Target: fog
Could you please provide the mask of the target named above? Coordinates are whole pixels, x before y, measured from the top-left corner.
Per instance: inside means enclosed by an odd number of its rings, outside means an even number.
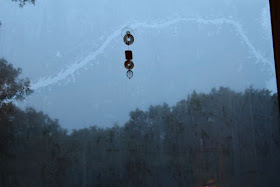
[[[0,57],[4,57],[15,66],[23,69],[22,76],[31,79],[31,87],[35,92],[24,101],[16,104],[22,108],[31,106],[48,114],[53,118],[58,118],[63,128],[76,129],[96,125],[102,127],[110,127],[117,123],[121,125],[129,119],[129,112],[137,108],[144,110],[151,105],[166,103],[171,106],[194,91],[201,92],[208,92],[214,87],[228,87],[236,91],[242,91],[251,86],[257,89],[266,88],[276,93],[276,86],[272,44],[269,11],[269,2],[265,0],[225,0],[205,1],[201,0],[153,1],[130,1],[126,0],[114,1],[98,1],[86,0],[82,1],[66,0],[37,0],[35,6],[28,4],[22,8],[12,1],[0,0],[0,19],[2,23],[0,30]],[[133,52],[135,65],[133,78],[129,80],[126,76],[126,70],[123,65],[125,60],[124,51],[129,48],[123,42],[120,31],[127,26],[134,30],[135,43],[129,47]]]

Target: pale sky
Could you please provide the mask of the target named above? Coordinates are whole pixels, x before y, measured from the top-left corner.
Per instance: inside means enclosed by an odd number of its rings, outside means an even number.
[[[128,120],[129,112],[137,108],[145,110],[151,105],[161,104],[166,101],[171,107],[194,90],[200,92],[208,92],[214,87],[224,86],[240,92],[250,86],[260,89],[265,88],[275,91],[276,87],[270,22],[268,0],[219,0],[207,1],[203,0],[151,1],[134,1],[122,0],[118,1],[66,0],[37,0],[36,5],[27,5],[20,9],[16,3],[5,0],[0,0],[0,18],[2,25],[0,32],[0,57],[4,57],[15,66],[23,69],[23,76],[30,78],[35,92],[22,103],[17,103],[22,108],[30,106],[60,120],[62,127],[71,129],[87,127],[91,125],[98,125],[104,127],[111,126],[116,122],[121,125]],[[120,31],[127,26],[134,30],[135,43],[129,49],[133,51],[134,59],[134,76],[130,81],[126,76],[126,70],[123,65],[125,61],[124,53],[128,48],[123,42]]]

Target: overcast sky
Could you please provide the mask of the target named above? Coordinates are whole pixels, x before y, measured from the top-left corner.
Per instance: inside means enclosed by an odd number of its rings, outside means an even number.
[[[48,114],[53,118],[57,118],[62,126],[70,129],[87,127],[91,125],[111,126],[116,122],[121,125],[128,120],[129,111],[139,108],[145,110],[151,105],[161,104],[166,101],[171,107],[194,90],[200,92],[208,92],[214,87],[225,86],[237,91],[242,91],[251,85],[255,88],[265,88],[275,91],[276,87],[270,22],[268,0],[214,0],[210,1],[200,0],[153,1],[149,0],[136,1],[126,0],[112,1],[104,0],[100,1],[86,0],[81,1],[71,0],[37,0],[35,6],[27,5],[23,8],[19,8],[17,3],[6,0],[0,0],[0,19],[2,23],[0,30],[0,57],[4,57],[15,66],[23,69],[23,76],[30,78],[35,92],[22,103],[17,103],[21,107],[31,106]],[[134,59],[134,76],[130,81],[126,76],[126,70],[123,65],[125,60],[124,51],[128,49],[121,36],[121,30],[127,26],[134,30],[135,43],[129,48],[133,51]]]

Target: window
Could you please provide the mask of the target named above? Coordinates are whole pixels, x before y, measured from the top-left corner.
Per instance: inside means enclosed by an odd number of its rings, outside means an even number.
[[[268,186],[276,186],[280,184],[277,174],[280,162],[279,114],[270,15],[269,2],[264,0],[190,1],[145,1],[133,2],[125,0],[111,1],[36,0],[34,6],[28,0],[24,6],[24,1],[0,1],[0,51],[2,76],[0,75],[1,94],[0,120],[2,137],[0,163],[0,181],[3,186],[33,185],[40,186],[48,185],[69,186],[138,186]],[[29,77],[31,93],[27,90],[11,92],[22,87],[13,85],[7,77],[13,75],[9,64],[22,69],[20,78]],[[133,52],[133,77],[129,80],[126,75],[127,70],[124,66],[126,49]],[[124,42],[120,32],[126,27],[130,27],[135,40],[129,47]],[[20,2],[24,7],[17,7]],[[17,79],[19,85],[23,84]]]

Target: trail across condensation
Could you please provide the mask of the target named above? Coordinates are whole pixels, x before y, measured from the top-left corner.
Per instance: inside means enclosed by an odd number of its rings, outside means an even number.
[[[157,23],[148,23],[144,22],[142,23],[135,23],[130,25],[134,30],[142,28],[155,29],[160,29],[168,27],[181,22],[194,22],[198,24],[210,24],[219,26],[224,24],[231,25],[236,31],[239,35],[242,40],[247,46],[253,55],[256,59],[256,63],[261,63],[265,65],[268,65],[270,69],[269,73],[273,75],[273,63],[269,60],[264,57],[254,46],[250,41],[244,30],[242,26],[238,21],[230,19],[222,18],[217,19],[191,18],[177,18]],[[81,60],[75,62],[69,66],[65,69],[59,72],[54,76],[45,77],[40,79],[35,83],[32,82],[31,87],[32,90],[35,90],[55,84],[61,81],[74,74],[75,72],[84,67],[92,61],[96,59],[98,55],[103,54],[105,49],[115,38],[120,37],[120,34],[123,27],[121,27],[111,34],[107,38],[96,51],[92,52]]]

